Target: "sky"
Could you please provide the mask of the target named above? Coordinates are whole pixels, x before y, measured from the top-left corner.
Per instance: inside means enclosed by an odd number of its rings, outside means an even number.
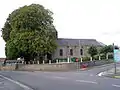
[[[51,10],[54,14],[53,16],[54,20],[54,24],[58,32],[58,37],[61,38],[68,38],[91,39],[95,39],[98,41],[102,42],[107,45],[114,43],[116,44],[114,45],[118,45],[120,46],[120,23],[120,0],[2,0],[0,3],[0,13],[1,11],[0,18],[0,31],[2,27],[3,27],[6,20],[6,19],[11,12],[16,9],[25,5],[29,5],[33,3],[42,5],[46,8]],[[5,50],[4,52],[5,43],[1,36],[0,38],[0,57],[5,57]],[[1,31],[0,34],[1,35]]]

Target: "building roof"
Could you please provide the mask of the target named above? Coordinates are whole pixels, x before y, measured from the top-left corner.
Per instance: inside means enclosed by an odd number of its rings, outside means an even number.
[[[0,62],[2,62],[7,58],[0,58]]]
[[[102,46],[106,45],[102,43],[97,41],[94,39],[72,39],[62,38],[58,38],[57,42],[59,46],[75,46],[84,45],[93,46],[91,45],[98,46]]]

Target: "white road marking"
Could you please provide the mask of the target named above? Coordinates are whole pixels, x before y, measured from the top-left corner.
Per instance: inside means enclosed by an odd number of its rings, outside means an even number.
[[[21,83],[11,79],[2,75],[0,75],[2,77],[5,79],[10,81],[18,85],[26,90],[34,90],[29,87]]]
[[[92,81],[80,80],[76,80],[76,82],[80,82],[87,83],[98,84],[97,82]]]
[[[44,72],[42,73],[46,73],[50,74],[52,72]]]
[[[120,85],[111,84],[113,85],[111,86],[118,87],[120,88]]]
[[[55,77],[57,76],[51,78],[62,79],[68,79],[64,77]]]
[[[98,76],[102,76],[103,74],[103,72],[102,72],[98,74]]]

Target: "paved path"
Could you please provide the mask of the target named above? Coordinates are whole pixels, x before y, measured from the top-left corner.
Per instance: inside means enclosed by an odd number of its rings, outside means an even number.
[[[116,79],[104,77],[98,77],[97,74],[102,71],[109,70],[107,69],[113,68],[113,66],[112,64],[101,67],[96,67],[90,70],[84,71],[80,71],[64,72],[38,72],[40,71],[35,72],[31,72],[17,71],[1,71],[0,74],[5,76],[6,77],[15,80],[12,82],[16,81],[20,82],[16,85],[22,84],[21,88],[22,87],[27,86],[24,88],[28,88],[32,90],[120,90],[120,79]]]

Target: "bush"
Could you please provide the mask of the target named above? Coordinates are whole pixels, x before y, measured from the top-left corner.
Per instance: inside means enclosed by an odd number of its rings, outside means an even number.
[[[93,57],[93,60],[99,60],[99,55],[97,55]]]
[[[112,55],[108,55],[108,59],[113,59],[113,55],[111,54]]]
[[[59,62],[67,62],[67,58],[57,58],[52,61],[56,62],[57,59]]]
[[[90,61],[90,57],[84,57],[83,56],[82,61]]]
[[[101,60],[106,59],[106,55],[102,54],[104,55],[101,55]]]

